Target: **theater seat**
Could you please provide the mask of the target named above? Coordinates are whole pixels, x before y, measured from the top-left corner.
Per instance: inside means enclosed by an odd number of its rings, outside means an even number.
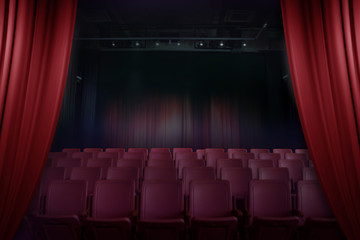
[[[339,226],[336,221],[327,202],[320,185],[318,181],[298,181],[298,195],[297,208],[302,218],[302,222],[303,226],[301,234],[302,235],[302,239],[307,240],[323,239],[332,240],[339,240],[344,238]]]
[[[280,148],[276,148],[278,149],[273,149],[273,151],[271,152],[280,154],[281,158],[281,159],[285,159],[285,154],[287,153],[291,153],[293,152],[292,149]]]
[[[249,184],[252,179],[252,172],[250,168],[229,167],[225,167],[221,169],[221,179],[229,181],[230,185],[230,189],[233,197],[233,204],[235,209],[240,209],[238,210],[245,211],[248,207],[249,185]]]
[[[92,210],[92,218],[87,218],[84,222],[86,239],[93,240],[114,240],[121,239],[128,240],[132,239],[132,228],[134,223],[135,211],[135,187],[133,181],[119,180],[108,180],[104,181],[98,181],[96,184],[94,194]]]
[[[232,201],[229,182],[220,180],[199,180],[191,182],[190,187],[190,202],[188,215],[190,223],[190,231],[191,239],[195,240],[213,240],[224,239],[229,240],[235,238],[237,234],[237,218],[233,216],[232,207]]]
[[[228,154],[226,152],[216,151],[210,151],[212,152],[207,152],[205,156],[206,162],[206,166],[216,168],[216,161],[219,159],[228,159]]]
[[[178,165],[178,178],[181,179],[183,178],[183,168],[188,167],[205,167],[205,162],[204,160],[192,159],[180,159],[177,161]]]
[[[172,167],[146,167],[144,170],[144,181],[147,180],[176,180],[177,178],[177,173],[176,168]]]
[[[230,148],[227,150],[228,156],[229,159],[233,158],[233,153],[246,153],[247,151],[247,149],[241,148]]]
[[[176,154],[182,152],[193,152],[193,149],[191,148],[173,148],[173,159],[176,160]]]
[[[177,152],[175,155],[175,159],[176,161],[182,159],[198,159],[197,153],[195,152]]]
[[[249,187],[249,208],[251,216],[250,220],[251,232],[251,240],[270,239],[280,239],[289,240],[294,238],[299,221],[297,217],[292,217],[292,210],[290,189],[290,185],[288,181],[276,180],[251,180]]]
[[[217,179],[220,179],[221,177],[221,169],[227,167],[237,168],[240,167],[244,167],[243,162],[243,160],[239,159],[218,159],[216,162]]]
[[[30,223],[35,234],[39,239],[52,240],[63,240],[61,239],[77,240],[81,240],[81,226],[80,219],[86,212],[86,199],[87,185],[86,181],[78,180],[58,180],[56,181],[52,181],[49,185],[46,198],[45,211],[45,215],[31,216],[28,217]]]
[[[240,159],[244,160],[244,166],[247,167],[248,167],[248,160],[253,159],[255,159],[255,155],[254,153],[244,152],[234,152],[232,155],[232,159]]]
[[[138,234],[142,240],[165,240],[172,239],[179,240],[184,239],[185,223],[183,218],[184,214],[183,193],[181,181],[174,180],[160,181],[153,180],[151,181],[144,181],[142,187],[142,191],[140,209],[140,215],[138,223]]]
[[[251,148],[250,151],[252,153],[254,153],[255,157],[255,159],[258,159],[259,153],[270,153],[270,149],[264,148]]]
[[[289,172],[287,168],[266,167],[265,167],[263,168],[259,168],[258,171],[259,176],[259,180],[279,180],[290,181],[290,179]]]
[[[252,175],[253,179],[258,179],[258,169],[264,167],[274,167],[274,161],[272,160],[266,160],[254,159],[250,159],[248,163],[250,168],[252,169]]]

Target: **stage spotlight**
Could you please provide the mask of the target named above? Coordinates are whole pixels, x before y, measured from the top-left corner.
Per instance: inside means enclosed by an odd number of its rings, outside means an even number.
[[[115,40],[114,42],[113,40],[111,44],[114,48],[116,45]]]
[[[220,47],[224,47],[224,42],[222,41],[220,41],[219,44]]]
[[[140,42],[138,41],[136,41],[135,44],[136,47],[139,47],[140,46]]]
[[[181,46],[181,42],[179,40],[176,44],[177,46]]]
[[[158,41],[156,41],[155,44],[155,46],[158,46],[156,47],[160,46],[160,42]]]
[[[242,43],[243,48],[244,47],[248,46],[247,45],[246,42]]]

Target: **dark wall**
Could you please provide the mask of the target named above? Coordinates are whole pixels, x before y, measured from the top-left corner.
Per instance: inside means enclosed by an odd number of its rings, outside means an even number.
[[[58,150],[64,147],[106,146],[139,147],[192,147],[196,148],[213,147],[291,147],[305,147],[305,145],[289,80],[282,77],[287,73],[286,60],[281,52],[255,53],[203,52],[156,52],[152,51],[96,52],[84,51],[72,58],[67,85],[57,131],[52,150]]]

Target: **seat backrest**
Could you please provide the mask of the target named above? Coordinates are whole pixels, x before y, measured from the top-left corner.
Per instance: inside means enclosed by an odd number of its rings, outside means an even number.
[[[252,180],[249,185],[249,207],[252,217],[260,216],[263,217],[286,217],[291,216],[292,207],[291,202],[290,184],[288,181],[274,180]]]
[[[281,158],[281,159],[285,159],[285,154],[287,153],[291,153],[293,152],[292,149],[286,148],[276,148],[278,149],[273,149],[273,151],[271,152],[280,154]]]
[[[46,195],[48,188],[48,186],[51,181],[58,180],[64,180],[65,178],[65,168],[63,167],[48,167],[50,168],[45,168],[41,179],[40,186],[40,196],[42,196]]]
[[[140,159],[144,161],[147,159],[147,154],[142,151],[134,151],[132,152],[125,152],[122,157],[124,159]]]
[[[177,178],[177,173],[176,168],[172,167],[146,167],[144,170],[144,180],[176,180]]]
[[[85,211],[86,207],[87,182],[83,180],[55,180],[57,181],[52,181],[49,185],[46,199],[45,212],[46,216],[59,216],[76,214],[80,214]]]
[[[263,167],[258,169],[259,180],[279,180],[290,181],[289,172],[287,168],[268,167]]]
[[[187,167],[183,168],[183,178],[184,192],[187,197],[189,194],[189,188],[191,181],[198,180],[215,180],[215,173],[214,168],[210,167]]]
[[[138,167],[112,167],[108,169],[106,179],[109,180],[121,180],[134,181],[135,183],[135,189],[138,190],[139,190],[139,183],[140,175],[140,171]]]
[[[71,171],[72,168],[76,167],[80,167],[82,164],[82,160],[78,158],[66,158],[62,159],[57,159],[55,167],[64,167],[65,169],[65,179],[69,179]]]
[[[249,194],[249,183],[252,179],[252,172],[250,168],[228,167],[223,167],[221,171],[221,179],[229,181],[230,185],[231,192],[233,196],[241,198],[247,198]]]
[[[230,191],[230,185],[228,181],[218,180],[197,180],[191,182],[190,187],[190,200],[189,205],[190,217],[207,218],[211,218],[224,217],[231,216],[232,208],[232,199]]]
[[[139,172],[141,178],[143,175],[144,164],[144,160],[140,159],[119,159],[115,167],[135,167],[139,169]]]
[[[78,158],[82,160],[81,162],[81,166],[86,166],[87,160],[91,158],[93,158],[93,153],[91,152],[73,152],[71,155],[72,158]]]
[[[101,148],[85,148],[84,147],[83,152],[93,152],[91,153],[97,152],[101,152],[104,150]]]
[[[302,160],[304,164],[304,166],[308,167],[309,165],[309,161],[306,154],[304,153],[286,153],[285,155],[285,159],[288,160]]]
[[[205,148],[205,155],[210,152],[225,152],[224,148]]]
[[[175,162],[172,160],[165,160],[151,159],[153,160],[148,160],[147,162],[147,166],[150,167],[175,167]]]
[[[288,168],[290,179],[295,182],[296,182],[303,179],[302,173],[304,165],[303,161],[301,160],[279,160],[279,167],[286,168]]]
[[[198,160],[199,159],[205,159],[205,149],[197,149],[196,152]]]
[[[140,152],[144,153],[145,157],[146,159],[148,155],[148,149],[146,148],[128,148],[128,152]]]
[[[181,181],[175,180],[158,181],[156,180],[149,180],[143,182],[142,187],[142,191],[140,207],[140,220],[153,219],[169,219],[180,218],[183,216],[184,206],[184,201],[182,185]]]
[[[96,181],[100,180],[101,178],[101,168],[97,167],[76,167],[71,169],[70,180],[83,180],[87,181],[87,195],[89,195],[93,194]]]
[[[264,148],[251,148],[250,151],[252,153],[254,153],[255,157],[255,159],[259,159],[258,158],[259,153],[270,153],[270,149]]]
[[[197,153],[195,152],[177,152],[175,155],[175,160],[184,159],[197,159]]]
[[[244,160],[244,166],[248,167],[248,160],[251,159],[255,159],[255,155],[254,153],[246,152],[242,153],[244,152],[234,152],[232,155],[232,159],[240,159]]]
[[[114,166],[115,165],[117,160],[121,158],[120,153],[118,152],[100,152],[96,153],[96,158],[107,158],[112,159],[112,166]]]
[[[124,152],[125,154],[125,148],[107,148],[106,147],[105,152],[118,152],[121,159],[122,156]]]
[[[298,199],[297,203],[298,203],[297,209],[302,213],[305,218],[311,217],[318,218],[333,218],[332,212],[330,208],[320,185],[318,181],[298,181]]]
[[[303,180],[312,180],[317,181],[318,179],[314,168],[305,167],[304,169],[303,167]]]
[[[170,152],[150,152],[149,155],[149,160],[172,160],[172,157]]]
[[[239,159],[219,159],[216,161],[216,165],[217,177],[219,180],[221,177],[221,169],[225,167],[244,167],[243,164],[243,160]]]
[[[247,149],[243,148],[230,148],[227,150],[228,156],[229,159],[233,158],[233,153],[246,153],[247,151]]]
[[[135,191],[134,182],[130,180],[129,181],[123,180],[108,180],[104,181],[98,181],[96,182],[93,200],[92,217],[95,218],[112,218],[129,217],[135,209]]]
[[[209,167],[217,168],[216,167],[216,161],[219,159],[228,159],[228,154],[226,152],[216,151],[210,151],[212,152],[207,152],[205,156],[206,161],[206,165]]]
[[[71,157],[72,153],[76,152],[80,152],[81,151],[80,148],[64,148],[63,147],[62,152],[66,152],[67,153],[67,157]]]
[[[91,158],[93,159],[88,159],[87,163],[87,167],[97,167],[101,168],[101,178],[105,178],[107,174],[107,169],[111,167],[112,167],[112,159],[110,158]]]
[[[170,148],[151,148],[150,150],[150,154],[152,152],[170,152]]]
[[[276,161],[280,159],[281,159],[281,155],[278,153],[259,153],[258,158],[259,159],[266,160],[266,159],[270,160],[274,160]]]
[[[180,152],[193,152],[193,149],[191,148],[173,148],[173,157],[174,161],[176,158],[176,154]]]
[[[274,167],[274,163],[273,160],[266,160],[254,159],[250,159],[248,163],[250,169],[251,167],[252,171],[252,175],[253,179],[258,179],[258,169],[262,167]]]
[[[186,167],[205,167],[205,161],[203,160],[194,159],[190,160],[186,159],[181,159],[179,160],[178,161],[178,176],[181,180],[183,177],[183,168]]]

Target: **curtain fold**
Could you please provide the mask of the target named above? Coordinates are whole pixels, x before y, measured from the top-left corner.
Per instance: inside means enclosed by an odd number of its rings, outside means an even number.
[[[51,145],[55,130],[60,109],[67,73],[72,43],[77,1],[73,0],[54,1],[50,0],[0,0],[0,7],[0,157],[0,239],[11,239],[23,217],[37,185]]]
[[[305,138],[317,173],[329,203],[341,227],[348,239],[357,239],[360,234],[360,134],[360,78],[360,2],[348,0],[331,0],[327,1],[315,0],[281,0],[282,12],[287,50],[297,106]]]

